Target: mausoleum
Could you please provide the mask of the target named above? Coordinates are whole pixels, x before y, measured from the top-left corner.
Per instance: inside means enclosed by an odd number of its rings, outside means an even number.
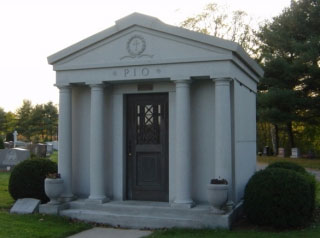
[[[64,190],[61,200],[66,203],[56,211],[66,216],[127,227],[228,227],[240,206],[243,198],[245,185],[256,169],[256,96],[258,79],[263,75],[262,69],[245,52],[237,43],[165,24],[156,18],[136,13],[119,20],[111,27],[48,57],[48,61],[56,72],[56,85],[59,89],[60,98],[59,107],[59,156],[58,169],[64,181]],[[212,178],[220,178],[227,179],[229,186],[227,207],[224,214],[215,214],[211,212],[207,197],[207,186]]]

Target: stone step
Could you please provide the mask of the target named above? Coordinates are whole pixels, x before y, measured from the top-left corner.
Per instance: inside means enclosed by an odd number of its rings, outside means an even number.
[[[169,216],[197,216],[201,215],[202,216],[206,215],[211,217],[214,216],[221,216],[217,215],[211,213],[211,207],[204,205],[199,205],[190,209],[186,209],[176,208],[171,207],[169,203],[149,202],[132,201],[118,202],[114,201],[102,204],[95,204],[87,203],[84,201],[74,201],[69,204],[71,209],[89,210],[100,211],[112,212],[120,214],[126,214],[133,215],[146,214],[159,216],[159,215],[171,217]]]
[[[174,227],[183,228],[194,228],[198,229],[203,228],[229,228],[229,215],[218,215],[220,216],[204,214],[183,215],[175,213],[175,211],[164,213],[151,214],[146,212],[142,210],[140,214],[135,212],[113,211],[100,210],[84,209],[78,209],[72,208],[70,209],[61,211],[60,215],[69,217],[75,219],[92,222],[107,224],[117,227],[132,228],[140,228],[138,229],[149,228],[153,229],[160,228],[170,228]]]

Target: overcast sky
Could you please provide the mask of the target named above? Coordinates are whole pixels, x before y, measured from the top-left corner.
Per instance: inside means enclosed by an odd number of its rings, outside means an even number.
[[[32,0],[0,0],[0,106],[7,111],[14,111],[22,105],[23,99],[30,99],[34,105],[51,101],[58,104],[58,90],[53,86],[55,82],[55,73],[47,62],[48,56],[81,40],[113,25],[115,21],[134,12],[138,12],[156,17],[167,24],[178,25],[186,18],[201,12],[205,5],[214,1],[202,0],[187,1],[183,0],[160,0],[156,1],[148,0]],[[258,21],[269,19],[279,14],[284,8],[289,6],[291,0],[270,0],[266,1],[252,0],[217,0],[213,2],[228,6],[228,10],[243,10]]]

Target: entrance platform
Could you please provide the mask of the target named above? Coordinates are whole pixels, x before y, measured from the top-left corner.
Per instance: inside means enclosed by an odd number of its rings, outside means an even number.
[[[78,200],[67,203],[69,204],[62,209],[56,209],[57,213],[60,215],[84,221],[110,225],[116,227],[144,229],[145,228],[149,229],[172,228],[193,228],[197,229],[208,228],[219,228],[230,229],[232,223],[241,212],[242,204],[238,204],[233,210],[224,214],[213,214],[209,205],[197,205],[192,208],[172,208],[169,203],[161,202],[135,201],[113,201],[102,204],[97,204],[87,203],[86,200]],[[42,210],[40,207],[40,212],[46,213],[45,210],[47,205],[42,205]]]

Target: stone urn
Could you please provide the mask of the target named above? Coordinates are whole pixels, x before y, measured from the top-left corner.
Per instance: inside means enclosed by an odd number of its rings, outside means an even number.
[[[222,214],[226,212],[221,209],[226,203],[228,198],[228,185],[226,180],[220,180],[220,182],[218,183],[212,182],[207,186],[208,192],[208,201],[209,203],[212,207],[212,212],[218,214]],[[218,181],[218,179],[215,180]]]
[[[56,204],[60,204],[60,201],[59,203],[58,199],[61,195],[63,191],[63,179],[59,178],[46,178],[45,181],[45,192],[47,196],[48,196],[50,200],[49,204],[55,205]]]

